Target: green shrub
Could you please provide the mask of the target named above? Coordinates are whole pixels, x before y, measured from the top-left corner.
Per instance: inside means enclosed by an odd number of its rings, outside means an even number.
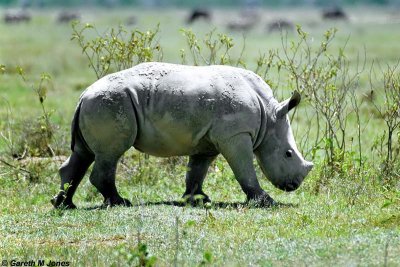
[[[156,39],[159,29],[159,25],[155,29],[142,32],[138,30],[128,31],[122,25],[116,29],[112,28],[108,31],[101,35],[92,24],[88,24],[83,25],[76,21],[72,25],[73,34],[70,40],[75,40],[88,59],[90,68],[95,72],[98,79],[107,74],[134,66],[139,63],[151,61],[156,59],[160,60],[162,56],[161,48]],[[93,31],[96,37],[88,42],[86,35],[88,31]]]

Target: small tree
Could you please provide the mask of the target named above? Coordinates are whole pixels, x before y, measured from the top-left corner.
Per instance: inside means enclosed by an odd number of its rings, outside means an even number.
[[[88,59],[90,68],[94,71],[98,79],[112,72],[119,71],[133,66],[140,63],[154,60],[158,55],[158,61],[162,56],[161,48],[156,39],[159,29],[159,25],[155,29],[144,32],[138,30],[128,31],[121,25],[116,29],[112,28],[103,34],[98,32],[94,25],[88,23],[83,25],[76,21],[71,24],[73,32],[71,39],[76,41]],[[96,37],[87,41],[85,34],[90,30],[94,32]]]
[[[193,31],[189,29],[181,29],[181,32],[185,38],[192,58],[192,64],[197,66],[198,65],[213,65],[218,64],[223,65],[227,65],[231,64],[236,66],[241,65],[245,67],[245,63],[242,59],[242,55],[244,50],[244,44],[243,47],[242,52],[237,60],[234,61],[231,56],[231,51],[235,44],[232,38],[225,34],[219,33],[215,34],[216,30],[214,29],[206,33],[203,39],[199,39],[197,35]],[[187,61],[186,54],[184,49],[181,49],[181,55],[182,63],[186,65]]]
[[[393,139],[397,130],[400,128],[400,81],[399,62],[394,66],[387,66],[386,70],[383,73],[383,90],[373,90],[376,91],[382,91],[383,93],[382,97],[384,102],[380,105],[373,101],[374,106],[380,117],[384,121],[386,126],[386,130],[383,137],[386,136],[386,156],[384,162],[384,174],[390,174],[395,160],[398,155],[394,153],[393,143]],[[371,91],[372,91],[374,87],[370,79]]]
[[[288,79],[288,87],[295,89],[304,95],[315,115],[310,123],[314,123],[317,127],[317,133],[311,145],[314,157],[317,150],[322,149],[324,152],[328,170],[340,169],[340,165],[346,151],[347,119],[352,110],[350,101],[354,91],[358,83],[359,74],[363,71],[365,63],[360,67],[358,66],[353,75],[350,70],[349,61],[344,54],[345,46],[341,48],[337,53],[332,53],[329,49],[330,45],[334,39],[337,31],[336,29],[331,29],[325,32],[323,39],[318,46],[313,45],[312,40],[308,34],[302,30],[301,26],[297,26],[298,39],[294,41],[288,41],[287,36],[282,35],[282,51],[278,50],[269,56],[266,61],[270,66],[271,58],[273,54],[278,60],[274,63],[280,71],[284,71]],[[304,139],[309,141],[309,136]],[[294,112],[293,117],[298,114]],[[309,135],[309,131],[305,133]]]
[[[52,86],[51,81],[51,76],[46,73],[42,73],[39,80],[35,82],[29,80],[26,76],[23,68],[17,66],[16,71],[25,83],[28,86],[32,89],[40,105],[42,113],[34,122],[26,127],[22,133],[21,146],[23,142],[24,152],[17,157],[24,157],[26,152],[32,156],[55,156],[55,152],[51,145],[52,141],[54,141],[55,128],[50,119],[53,112],[47,109],[45,105],[45,101],[47,97],[47,93],[50,86]]]

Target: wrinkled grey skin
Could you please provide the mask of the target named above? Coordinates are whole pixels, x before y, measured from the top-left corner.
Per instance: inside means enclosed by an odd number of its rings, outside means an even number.
[[[260,187],[253,164],[253,155],[255,154],[262,171],[275,186],[286,191],[292,191],[299,187],[305,177],[312,168],[312,163],[305,161],[296,146],[286,113],[300,103],[300,96],[296,91],[291,98],[281,103],[274,99],[270,88],[261,78],[252,72],[238,68],[223,66],[194,67],[162,63],[143,63],[132,68],[106,76],[93,84],[82,94],[72,124],[72,154],[60,169],[62,191],[68,183],[69,189],[61,192],[51,200],[55,207],[75,208],[72,199],[76,189],[93,160],[95,165],[89,179],[104,197],[106,205],[130,205],[130,202],[119,195],[115,185],[115,173],[119,158],[132,146],[141,151],[151,155],[164,157],[189,155],[185,196],[193,201],[195,195],[204,195],[204,201],[211,201],[201,188],[209,166],[219,153],[227,160],[248,200],[253,200],[261,206],[269,206],[274,203],[273,199]]]

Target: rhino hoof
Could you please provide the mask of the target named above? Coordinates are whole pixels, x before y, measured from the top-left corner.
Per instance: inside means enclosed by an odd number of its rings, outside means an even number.
[[[111,200],[109,197],[107,200],[106,198],[103,204],[104,207],[109,207],[120,206],[131,207],[132,205],[130,201],[124,198],[119,198],[115,200]]]
[[[262,207],[267,208],[272,207],[277,205],[277,202],[273,199],[266,193],[262,195],[248,200],[248,202],[250,205],[254,205],[256,207]]]
[[[211,200],[206,194],[202,193],[201,194],[197,194],[193,195],[189,194],[186,194],[182,197],[184,202],[191,205],[192,206],[196,207],[200,206],[200,207],[207,203],[210,203],[211,201]]]
[[[64,191],[60,191],[60,193],[52,198],[50,201],[54,208],[59,209],[74,209],[78,208],[71,202],[73,201],[66,201]]]

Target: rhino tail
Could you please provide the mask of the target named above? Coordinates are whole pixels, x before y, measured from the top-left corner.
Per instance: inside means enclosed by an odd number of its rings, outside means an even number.
[[[77,137],[77,133],[79,132],[79,119],[80,109],[82,102],[81,100],[80,100],[76,108],[72,122],[71,129],[71,150],[74,151],[75,144],[76,142],[75,138]]]
[[[71,126],[71,149],[74,153],[75,149],[75,146],[77,143],[82,145],[82,148],[92,154],[94,154],[93,153],[87,144],[82,135],[79,125],[79,119],[80,111],[82,103],[82,99],[80,99],[75,111]]]

